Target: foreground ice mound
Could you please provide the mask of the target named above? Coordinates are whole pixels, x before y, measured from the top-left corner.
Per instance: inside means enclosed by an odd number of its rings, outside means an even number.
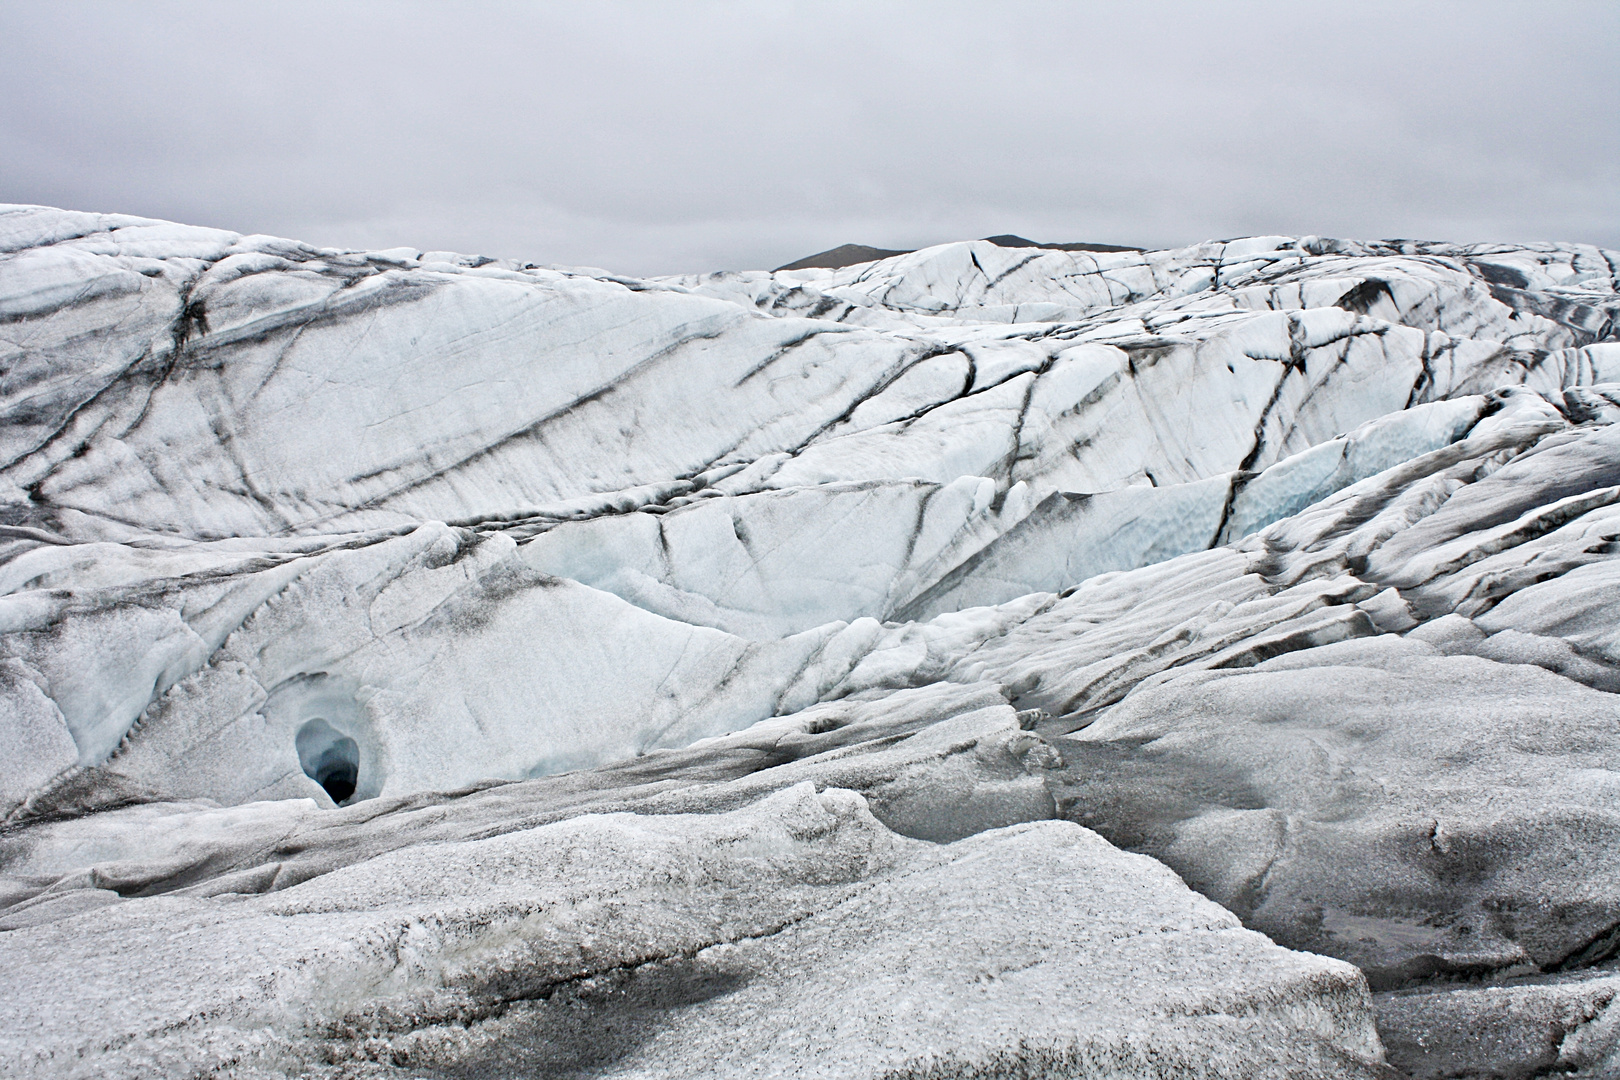
[[[1080,252],[960,242],[848,267],[641,280],[417,250],[345,252],[133,218],[8,206],[0,228],[0,951],[37,977],[1,1000],[7,1074],[581,1072],[632,1075],[1382,1075],[1367,972],[1395,1062],[1413,1070],[1598,1070],[1620,1065],[1603,973],[1620,947],[1620,428],[1617,254],[1579,245],[1463,246],[1264,237],[1158,252]],[[1554,1053],[1444,1049],[1439,1015],[1485,1017],[1507,1047],[1560,1016]],[[169,929],[184,925],[215,972],[199,990]]]
[[[232,904],[185,896],[133,902],[107,913],[88,936],[62,920],[31,934],[0,935],[6,966],[71,986],[76,972],[109,951],[126,954],[139,996],[106,983],[19,1040],[12,1034],[37,1014],[7,1012],[1,1044],[72,1047],[59,1058],[39,1054],[35,1067],[71,1076],[181,1075],[223,1066],[242,1076],[276,1075],[298,1060],[325,1060],[340,1075],[431,1074],[444,1067],[487,1075],[566,1075],[603,1069],[621,1076],[962,1075],[1001,1075],[1016,1067],[1142,1077],[1201,1069],[1210,1056],[1249,1063],[1250,1075],[1376,1075],[1377,1044],[1360,975],[1349,965],[1279,949],[1145,857],[1126,854],[1069,822],[1039,822],[942,846],[900,839],[875,820],[858,794],[802,783],[738,811],[660,815],[595,814],[496,837],[399,851],[286,890]],[[95,1032],[79,1030],[79,1017],[91,1009],[104,1021]],[[177,1029],[152,1030],[163,1018],[190,1013]],[[133,1037],[142,1044],[137,1062],[120,1045]],[[208,954],[206,982],[189,956]],[[164,925],[187,924],[179,941]]]

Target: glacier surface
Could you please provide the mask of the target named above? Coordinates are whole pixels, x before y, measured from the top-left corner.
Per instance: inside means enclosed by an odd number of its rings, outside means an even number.
[[[0,213],[0,948],[0,1067],[15,1076],[1394,1076],[1620,1071],[1620,498],[1620,254],[1578,244],[1470,245],[1263,236],[1145,253],[958,242],[853,265],[647,279],[411,249],[353,252],[130,217],[10,205]]]

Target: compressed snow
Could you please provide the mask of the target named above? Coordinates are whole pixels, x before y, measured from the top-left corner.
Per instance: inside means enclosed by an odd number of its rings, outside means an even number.
[[[1599,1069],[1614,1056],[1608,1001],[1546,979],[1609,962],[1620,912],[1615,553],[1620,552],[1620,351],[1614,253],[1574,244],[1450,245],[1263,236],[1157,252],[1091,253],[958,242],[846,268],[640,280],[411,248],[356,253],[130,217],[3,206],[0,218],[0,740],[0,954],[27,977],[0,998],[7,1075],[417,1075],[587,1070],[603,1075],[1386,1075],[1364,981],[1347,963],[1283,951],[1250,932],[1361,964],[1379,987],[1485,977],[1553,989],[1380,998],[1403,1068]],[[1560,1050],[1417,1050],[1448,1016],[1480,1016],[1515,1047],[1550,1009],[1563,1018]]]
[[[956,243],[849,269],[640,281],[399,248],[362,254],[129,218],[14,207],[1,214],[12,254],[0,267],[0,302],[24,330],[6,339],[10,447],[0,477],[11,500],[0,614],[16,669],[16,736],[39,764],[4,788],[11,807],[64,774],[62,724],[83,768],[126,790],[237,801],[280,794],[325,797],[297,763],[291,736],[317,718],[357,744],[360,797],[585,765],[731,729],[833,692],[927,678],[950,660],[889,658],[847,683],[877,639],[862,620],[912,619],[1049,591],[1241,537],[1412,458],[1487,431],[1563,420],[1535,393],[1482,396],[1503,380],[1529,383],[1565,407],[1613,365],[1580,316],[1566,325],[1525,299],[1537,289],[1576,289],[1587,312],[1616,302],[1601,253],[1576,246],[1485,250],[1266,238],[1163,252],[1083,253]]]
[[[410,848],[262,897],[141,899],[0,935],[7,970],[27,971],[32,993],[3,999],[0,1050],[8,1075],[125,1077],[226,1068],[237,1076],[308,1074],[381,1075],[448,1064],[505,1072],[587,1067],[610,1076],[864,1075],[949,1069],[974,1075],[1021,1066],[1150,1077],[1195,1067],[1208,1076],[1378,1076],[1379,1047],[1362,978],[1350,966],[1277,948],[1146,858],[1122,853],[1087,831],[1061,821],[1013,828],[942,847],[896,837],[873,818],[860,795],[800,783],[739,811],[659,816],[591,815],[487,839]],[[112,950],[141,993],[79,977]],[[651,1020],[650,1038],[623,1037]]]

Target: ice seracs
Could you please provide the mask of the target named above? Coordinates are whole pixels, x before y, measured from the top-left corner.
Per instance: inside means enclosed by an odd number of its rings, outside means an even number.
[[[357,253],[134,218],[6,206],[0,224],[0,952],[38,977],[0,998],[5,1072],[41,1076],[223,1069],[241,1075],[407,1076],[440,1070],[595,1070],[603,1075],[1169,1074],[1379,1076],[1388,1068],[1608,1068],[1620,1024],[1604,995],[1620,922],[1616,608],[1620,387],[1616,254],[1576,244],[1466,245],[1260,237],[1165,251],[1077,251],[972,240],[850,265],[647,279],[410,249]],[[1478,1016],[1521,1043],[1552,1009],[1567,1017],[1556,1054],[1435,1049],[1436,1016]],[[208,957],[208,981],[177,965],[175,926]]]

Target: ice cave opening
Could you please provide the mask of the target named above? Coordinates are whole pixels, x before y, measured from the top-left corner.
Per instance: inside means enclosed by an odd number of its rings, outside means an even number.
[[[295,744],[303,771],[324,789],[336,804],[341,805],[355,793],[359,776],[359,748],[355,740],[341,733],[323,718],[316,717],[303,724],[296,735]]]

